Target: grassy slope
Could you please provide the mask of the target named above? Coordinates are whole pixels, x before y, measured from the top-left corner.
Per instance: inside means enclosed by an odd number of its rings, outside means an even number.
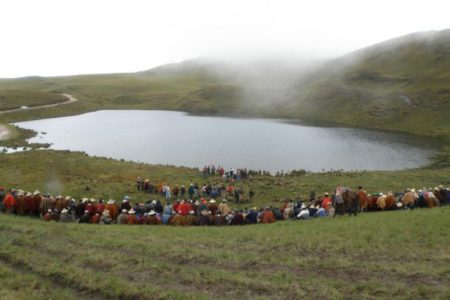
[[[327,120],[358,126],[396,130],[430,136],[438,136],[450,138],[450,70],[450,30],[445,31],[414,34],[402,37],[363,49],[332,62],[312,77],[302,88],[290,108],[294,115],[312,116],[316,119]]]
[[[149,198],[158,198],[156,195],[149,196],[135,192],[134,183],[136,176],[148,178],[155,183],[166,182],[172,185],[196,182],[200,185],[208,182],[201,178],[197,170],[179,167],[174,167],[133,163],[101,158],[93,158],[83,154],[58,151],[33,151],[26,153],[0,155],[0,184],[7,187],[17,187],[31,191],[37,189],[55,194],[62,194],[77,197],[112,198],[120,201],[125,194],[129,194],[137,201],[145,201]],[[440,184],[450,186],[450,170],[448,166],[437,169],[428,168],[390,172],[355,172],[323,174],[315,173],[308,173],[304,175],[288,177],[256,176],[252,180],[238,183],[247,193],[251,187],[256,194],[253,203],[244,205],[253,205],[264,206],[270,204],[279,205],[281,198],[308,197],[310,191],[314,189],[317,193],[332,192],[338,184],[355,188],[359,185],[363,185],[369,192],[403,191],[406,187],[433,187]],[[212,184],[223,184],[222,180],[216,176],[211,179]],[[90,190],[86,191],[88,185]]]
[[[450,237],[447,233],[450,225],[450,208],[439,208],[379,213],[367,213],[354,218],[318,219],[307,222],[281,222],[271,225],[218,228],[189,228],[138,226],[134,227],[114,225],[109,226],[47,223],[22,217],[0,215],[0,237],[3,242],[0,251],[0,268],[5,271],[0,289],[0,298],[24,299],[33,294],[39,299],[65,295],[66,299],[87,298],[101,299],[214,298],[298,299],[302,297],[328,299],[350,298],[361,299],[386,298],[421,299],[425,298],[446,299],[450,296]],[[46,293],[47,285],[55,288]]]

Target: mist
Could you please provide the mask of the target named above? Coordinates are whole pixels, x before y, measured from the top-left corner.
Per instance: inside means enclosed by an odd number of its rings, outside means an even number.
[[[133,72],[194,58],[211,56],[229,60],[251,61],[263,57],[274,59],[284,59],[299,55],[304,61],[334,58],[366,46],[409,33],[450,27],[450,20],[447,14],[450,9],[450,2],[442,0],[431,0],[426,3],[402,0],[393,2],[385,0],[369,3],[354,0],[334,1],[297,1],[285,0],[213,1],[199,0],[189,1],[173,0],[163,1],[123,0],[109,1],[81,1],[69,0],[62,2],[53,0],[33,1],[0,1],[0,27],[7,29],[1,33],[5,44],[0,49],[0,77],[43,76]]]

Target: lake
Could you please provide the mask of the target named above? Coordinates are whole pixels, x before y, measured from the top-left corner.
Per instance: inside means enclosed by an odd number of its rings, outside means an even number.
[[[209,164],[221,165],[227,168],[244,168],[274,172],[284,170],[302,169],[312,171],[331,170],[394,170],[421,166],[427,163],[436,150],[416,141],[414,137],[382,132],[351,128],[320,127],[289,123],[283,120],[269,119],[253,119],[195,116],[181,112],[165,111],[123,110],[105,110],[73,116],[15,123],[20,127],[34,130],[40,133],[29,142],[52,143],[51,149],[64,150],[83,151],[91,155],[158,164],[167,164],[179,166],[198,167]]]

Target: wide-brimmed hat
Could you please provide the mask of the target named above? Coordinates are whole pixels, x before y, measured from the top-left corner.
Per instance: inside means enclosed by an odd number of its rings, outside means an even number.
[[[34,195],[39,195],[40,193],[40,191],[36,190],[34,191]]]
[[[302,210],[307,208],[305,204],[302,204],[301,207]]]
[[[396,204],[398,208],[399,208],[403,207],[403,203],[401,202],[397,202],[397,204]]]
[[[152,210],[147,214],[151,216],[156,214],[157,213],[153,210]]]
[[[134,214],[135,213],[134,209],[131,209],[127,212],[130,214]]]
[[[62,209],[61,213],[66,213],[69,211],[65,208],[63,209]]]
[[[217,202],[213,199],[212,199],[208,202],[213,204]]]
[[[89,199],[87,198],[82,198],[82,203],[85,203],[89,201]]]
[[[127,210],[126,209],[122,209],[122,213],[127,213]]]

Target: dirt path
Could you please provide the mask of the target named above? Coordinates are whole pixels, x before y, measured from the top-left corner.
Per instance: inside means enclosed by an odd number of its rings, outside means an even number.
[[[23,109],[24,108],[18,108],[9,110],[1,111],[0,110],[0,114],[8,113],[13,112],[19,111],[32,110],[36,109],[53,107],[61,105],[68,104],[79,100],[73,96],[72,95],[63,93],[62,95],[66,97],[69,100],[62,102],[55,103],[53,104],[49,104],[38,106],[31,107]]]
[[[33,110],[43,108],[55,107],[56,106],[63,105],[71,103],[78,101],[78,99],[73,96],[72,95],[63,93],[62,95],[66,97],[67,101],[57,103],[38,106],[28,108],[24,109],[20,108],[9,110],[4,111],[0,111],[0,114],[8,113],[25,110]],[[9,130],[8,129],[5,125],[1,124],[0,125],[0,140],[4,140],[8,138],[9,134]]]

